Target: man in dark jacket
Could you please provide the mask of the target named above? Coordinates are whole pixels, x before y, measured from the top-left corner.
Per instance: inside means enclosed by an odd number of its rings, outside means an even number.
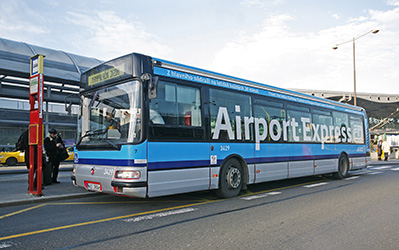
[[[25,152],[25,163],[28,170],[29,168],[29,149],[28,138],[29,134],[28,130],[25,130],[20,136],[17,143],[16,144],[16,149],[22,152]]]
[[[24,159],[25,157],[25,163],[28,170],[30,168],[29,164],[29,160],[30,156],[28,140],[29,133],[28,131],[30,130],[25,130],[20,136],[17,143],[16,144],[16,149],[21,151],[25,153]],[[36,161],[34,161],[34,174],[35,172],[34,181],[34,182],[35,187],[37,182],[36,179],[36,174],[37,165]],[[28,179],[28,186],[29,184],[29,177]],[[36,160],[37,157],[35,157],[35,160]]]
[[[49,136],[45,138],[44,143],[44,147],[46,151],[46,153],[52,166],[52,182],[55,183],[60,183],[57,179],[59,170],[60,160],[59,156],[61,151],[65,146],[63,142],[61,137],[58,135],[56,130],[54,129],[50,129],[49,132]]]

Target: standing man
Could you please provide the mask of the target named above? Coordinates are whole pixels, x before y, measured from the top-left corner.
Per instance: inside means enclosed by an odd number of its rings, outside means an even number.
[[[29,130],[25,130],[20,136],[17,143],[16,144],[16,149],[20,151],[25,153],[24,159],[25,159],[26,168],[29,170],[30,167],[29,162],[29,158],[30,156],[28,139],[29,135]],[[35,179],[34,183],[35,187],[37,185],[36,178],[36,174],[37,165],[36,161],[37,157],[35,157],[34,166]],[[29,177],[28,179],[28,186],[29,184]]]
[[[382,152],[382,140],[379,140],[377,146],[378,160],[381,161],[382,159],[381,160]]]
[[[389,156],[390,152],[390,147],[386,140],[387,139],[385,139],[382,144],[382,148],[384,155],[384,161],[388,161]]]
[[[50,129],[49,132],[49,136],[45,138],[44,143],[44,147],[46,151],[46,153],[52,166],[52,183],[60,183],[57,179],[59,170],[60,160],[59,156],[61,151],[65,146],[63,142],[61,137],[58,135],[56,130],[54,129]]]

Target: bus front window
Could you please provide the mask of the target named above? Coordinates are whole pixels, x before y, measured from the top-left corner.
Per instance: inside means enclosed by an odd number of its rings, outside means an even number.
[[[116,146],[123,143],[133,143],[141,140],[141,121],[142,117],[141,100],[141,83],[137,81],[131,81],[122,84],[116,85],[90,93],[84,96],[82,107],[82,112],[80,121],[81,129],[81,139],[79,144],[87,146],[92,145],[104,146],[105,145]]]

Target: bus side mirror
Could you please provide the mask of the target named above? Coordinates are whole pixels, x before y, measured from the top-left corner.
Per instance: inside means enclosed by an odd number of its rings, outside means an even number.
[[[149,99],[153,99],[157,98],[158,79],[160,79],[157,77],[153,77],[149,79],[148,84],[148,93]]]
[[[69,104],[65,103],[65,110],[68,114],[68,116],[71,116],[72,112],[72,103],[70,102]]]
[[[71,116],[72,114],[72,101],[70,98],[68,101],[68,98],[72,96],[72,94],[67,96],[66,96],[64,100],[65,106],[65,111],[67,112],[68,116]]]

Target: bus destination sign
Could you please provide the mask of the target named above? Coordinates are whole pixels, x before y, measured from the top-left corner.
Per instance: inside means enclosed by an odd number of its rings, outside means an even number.
[[[88,76],[88,86],[90,86],[105,82],[124,75],[125,73],[124,71],[125,67],[124,63],[122,63],[114,67],[109,68],[98,73],[91,75]]]

